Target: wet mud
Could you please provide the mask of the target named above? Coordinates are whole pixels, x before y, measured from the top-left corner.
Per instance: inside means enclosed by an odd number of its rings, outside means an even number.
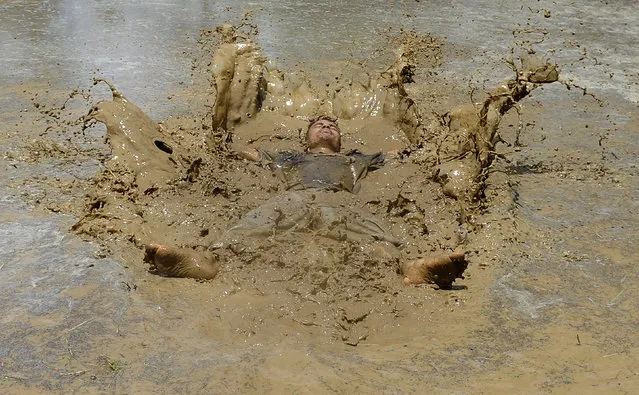
[[[96,104],[85,118],[85,130],[94,127],[94,120],[106,124],[106,139],[113,151],[103,170],[94,180],[96,186],[89,190],[81,219],[71,228],[76,232],[99,240],[113,250],[128,250],[135,266],[158,274],[212,280],[212,288],[231,278],[236,285],[251,284],[265,297],[289,295],[292,309],[262,325],[271,328],[294,319],[301,311],[310,333],[318,332],[325,341],[356,345],[365,340],[349,333],[351,324],[327,324],[354,303],[373,306],[391,302],[388,296],[405,291],[405,285],[427,283],[450,289],[468,266],[463,254],[451,255],[454,250],[465,250],[468,235],[459,236],[459,228],[473,226],[460,216],[460,208],[476,200],[481,187],[478,176],[491,160],[486,156],[482,165],[477,147],[457,145],[454,155],[478,163],[473,173],[462,179],[454,168],[449,181],[469,190],[475,188],[478,194],[448,198],[434,177],[434,164],[443,161],[425,136],[436,132],[423,126],[417,105],[409,96],[403,84],[413,83],[411,74],[418,66],[416,52],[424,60],[441,57],[441,40],[408,32],[394,41],[402,42],[392,65],[377,71],[356,68],[351,75],[368,83],[354,84],[339,77],[319,90],[311,89],[317,82],[307,75],[301,85],[276,69],[267,70],[261,51],[252,39],[239,35],[231,25],[217,28],[220,43],[213,55],[212,73],[217,93],[210,118],[187,134],[181,132],[194,121],[187,119],[159,126],[107,82],[113,98]],[[302,150],[307,121],[314,114],[337,116],[344,134],[344,148],[388,153],[386,165],[370,174],[357,185],[340,192],[313,190],[290,193],[271,170],[241,159],[228,144],[233,141],[271,151]],[[384,313],[369,311],[364,317],[372,329],[385,325]],[[478,133],[481,114],[477,113],[470,131],[465,129],[465,138]],[[437,133],[455,135],[463,133],[440,124]],[[438,199],[442,207],[436,211],[427,209]],[[498,121],[487,129],[497,129]],[[433,238],[431,227],[438,229]],[[146,245],[144,260],[140,255]]]
[[[2,321],[31,329],[29,342],[35,353],[43,347],[55,350],[40,363],[58,374],[20,374],[36,366],[18,362],[17,349],[1,354],[7,391],[127,391],[242,392],[349,391],[422,392],[426,376],[433,392],[497,390],[563,388],[568,372],[557,364],[543,382],[532,370],[548,367],[529,342],[540,344],[543,337],[576,365],[601,356],[600,348],[612,344],[610,355],[632,361],[637,357],[620,338],[608,342],[585,321],[578,326],[580,352],[571,354],[559,337],[576,329],[567,322],[536,334],[527,328],[526,320],[549,319],[539,311],[561,305],[568,297],[588,298],[586,277],[575,276],[576,285],[561,275],[561,266],[545,272],[536,265],[518,272],[513,269],[553,255],[551,241],[561,244],[562,235],[543,227],[562,211],[556,208],[538,209],[544,198],[525,179],[541,173],[563,180],[598,179],[615,195],[615,185],[633,182],[629,174],[613,174],[607,166],[605,149],[585,167],[570,166],[570,160],[553,160],[547,146],[525,134],[550,105],[531,94],[539,88],[567,94],[560,70],[549,57],[530,51],[508,55],[510,76],[476,94],[437,75],[451,54],[444,38],[408,30],[388,38],[374,59],[328,63],[322,72],[282,69],[256,44],[254,24],[237,24],[204,31],[200,42],[210,84],[185,95],[191,101],[210,104],[209,110],[154,121],[111,82],[96,78],[93,86],[67,94],[55,104],[31,97],[39,118],[28,127],[44,133],[10,152],[16,171],[22,163],[40,164],[54,159],[68,174],[48,178],[46,172],[10,181],[34,207],[66,215],[63,226],[97,247],[95,256],[82,267],[59,266],[81,282],[58,292],[79,304],[97,294],[117,295],[104,304],[98,300],[74,320],[59,315],[15,309]],[[318,113],[339,117],[343,151],[356,149],[366,154],[384,153],[387,161],[348,191],[290,191],[273,170],[238,157],[232,150],[233,142],[267,151],[303,151],[307,120]],[[613,267],[601,267],[602,290],[609,308],[625,301],[634,291],[618,292]],[[574,239],[564,253],[567,261],[588,264],[584,245]],[[114,266],[117,279],[100,281],[88,274],[92,265]],[[595,115],[600,103],[574,95],[570,97]],[[541,222],[523,222],[517,212],[534,209]],[[591,368],[611,377],[601,361]],[[605,321],[615,313],[603,312],[591,319]],[[586,370],[570,373],[589,383]],[[630,305],[624,305],[626,319],[633,316]],[[519,193],[527,190],[532,197],[522,200]],[[177,269],[169,262],[186,262]]]
[[[216,92],[210,127],[202,129],[198,139],[190,142],[182,135],[164,130],[106,81],[112,95],[112,100],[98,103],[85,118],[85,129],[97,121],[107,126],[106,140],[112,148],[112,156],[99,179],[101,186],[88,193],[87,211],[72,230],[107,241],[124,240],[110,236],[122,232],[135,247],[146,246],[145,262],[161,274],[210,280],[216,276],[220,265],[241,269],[248,263],[261,262],[246,269],[280,271],[296,282],[311,283],[322,277],[321,285],[310,292],[335,296],[352,286],[341,272],[348,266],[368,275],[360,278],[391,277],[383,272],[403,274],[405,284],[434,283],[449,290],[456,278],[462,278],[467,265],[462,254],[431,260],[422,256],[438,250],[428,232],[425,207],[401,196],[418,188],[412,184],[391,186],[391,179],[406,179],[408,167],[419,186],[450,197],[443,202],[451,207],[452,215],[439,220],[441,225],[455,230],[464,225],[473,228],[470,216],[487,182],[487,171],[494,158],[495,143],[502,141],[497,131],[502,116],[540,84],[558,81],[558,68],[540,57],[528,53],[512,66],[515,76],[491,91],[484,102],[453,109],[425,127],[415,103],[403,86],[412,82],[417,67],[417,52],[422,60],[441,57],[441,44],[430,36],[407,32],[394,40],[399,43],[394,63],[374,77],[375,71],[361,69],[355,78],[368,80],[367,85],[349,83],[346,87],[338,76],[335,82],[326,84],[327,97],[310,89],[314,82],[307,78],[304,91],[277,69],[268,70],[256,42],[227,25],[216,28],[220,44],[213,55],[212,71]],[[272,131],[276,119],[301,121],[322,113],[339,119],[355,132],[347,136],[364,146],[391,149],[356,122],[378,120],[390,135],[403,134],[405,145],[389,155],[392,168],[376,178],[387,194],[397,195],[396,200],[380,200],[379,190],[360,191],[359,182],[336,192],[312,191],[305,194],[281,194],[288,187],[264,172],[258,179],[227,170],[235,184],[234,198],[247,192],[254,197],[256,189],[272,191],[270,200],[249,213],[237,226],[220,220],[215,225],[228,228],[219,241],[212,240],[206,221],[208,204],[200,198],[208,194],[210,174],[230,165],[246,165],[228,144],[235,138],[253,143],[268,135],[257,136],[250,131]],[[186,223],[192,216],[203,219],[198,240],[181,239],[178,244],[215,252],[215,257],[196,258],[195,252],[155,244],[155,236],[176,223]],[[167,223],[165,209],[156,213],[145,208],[174,196],[176,187],[181,189],[180,202],[171,204],[177,215]],[[457,236],[447,248],[460,251],[466,241]],[[317,257],[299,255],[308,244],[315,245]],[[288,136],[305,134],[304,127],[284,131]],[[407,248],[390,252],[380,242]],[[370,249],[371,254],[357,254],[358,247]],[[393,223],[397,236],[381,222]],[[434,179],[443,186],[441,193]],[[228,192],[223,198],[233,200]],[[186,206],[190,212],[183,218]]]

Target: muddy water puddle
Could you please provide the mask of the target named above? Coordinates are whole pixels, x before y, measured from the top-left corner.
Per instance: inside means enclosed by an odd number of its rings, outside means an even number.
[[[404,287],[393,266],[330,269],[336,257],[351,253],[346,247],[333,246],[329,257],[323,245],[304,245],[306,257],[328,270],[309,265],[302,276],[285,260],[259,262],[269,254],[231,263],[213,283],[148,274],[138,242],[159,241],[202,250],[232,223],[272,195],[265,170],[234,161],[206,175],[215,180],[197,196],[188,187],[147,199],[144,232],[126,230],[136,213],[121,212],[88,243],[68,230],[85,214],[85,200],[98,164],[110,155],[110,148],[101,142],[105,130],[85,129],[73,122],[89,109],[82,103],[108,98],[108,91],[89,86],[96,62],[118,89],[176,137],[196,138],[209,121],[204,104],[212,105],[212,91],[195,40],[199,33],[178,23],[175,29],[158,28],[157,37],[186,51],[193,60],[166,68],[156,46],[135,56],[152,62],[145,68],[125,54],[122,62],[98,60],[119,48],[79,56],[85,61],[55,65],[39,60],[36,67],[5,75],[5,81],[24,81],[3,91],[3,144],[2,234],[0,271],[4,288],[0,385],[6,392],[161,392],[168,388],[185,392],[329,392],[333,391],[436,392],[539,392],[631,390],[637,382],[636,359],[637,218],[636,125],[632,120],[637,110],[627,80],[611,78],[605,71],[630,73],[616,55],[604,51],[604,44],[577,30],[578,45],[598,52],[608,65],[590,59],[589,67],[564,66],[562,73],[588,85],[606,105],[578,90],[551,84],[523,100],[521,147],[499,145],[509,162],[497,160],[486,193],[489,205],[476,215],[477,229],[459,227],[457,206],[441,193],[440,184],[426,182],[418,165],[407,161],[391,163],[365,180],[357,199],[371,211],[398,213],[398,203],[418,205],[428,228],[427,244],[408,247],[414,253],[455,247],[463,240],[471,266],[450,292],[426,286]],[[410,88],[411,98],[433,101],[432,108],[445,110],[469,100],[469,92],[461,82],[490,78],[482,88],[487,91],[509,74],[508,67],[495,65],[492,58],[505,56],[511,40],[485,41],[486,55],[466,38],[485,23],[475,19],[466,29],[452,28],[412,3],[399,3],[384,17],[357,7],[353,9],[377,27],[391,20],[448,38],[441,63],[417,70],[417,88]],[[254,18],[261,30],[258,39],[271,59],[290,66],[303,40],[294,40],[297,24],[262,20],[287,13],[275,8]],[[559,38],[573,39],[579,22],[570,15],[588,12],[594,5],[585,3],[581,9],[550,7],[550,19],[540,11],[514,17],[518,23],[531,19],[538,27],[555,20],[567,33],[552,30],[543,45],[559,47],[557,62],[576,61],[580,49]],[[297,119],[282,119],[272,139],[237,129],[236,136],[261,142],[266,148],[299,147],[296,131],[305,124]],[[128,18],[123,5],[114,3],[112,9],[89,8],[107,24],[129,20],[113,42],[147,34],[142,18]],[[344,121],[345,145],[367,151],[396,148],[397,141],[366,140],[360,124]],[[22,11],[15,14],[40,26],[55,26],[70,44],[79,39],[54,22],[69,14],[60,4],[48,3],[55,17],[32,19]],[[92,95],[86,102],[82,96],[54,117],[33,106],[59,109],[75,86]],[[513,110],[501,121],[500,134],[512,143],[519,122]],[[33,79],[34,70],[68,75],[49,88]],[[477,12],[462,4],[452,11],[460,23]],[[316,46],[350,48],[349,44],[326,37]],[[52,49],[51,59],[77,50]],[[152,11],[149,21],[164,15],[161,7]],[[615,21],[621,8],[613,8],[606,15]],[[420,188],[400,188],[400,178]],[[386,36],[366,44],[378,49]],[[433,71],[441,78],[418,80]],[[338,18],[331,26],[349,29]],[[208,29],[221,22],[204,20]],[[26,53],[6,62],[28,59]],[[88,78],[76,81],[79,69]],[[335,71],[337,54],[328,67]],[[310,7],[309,18],[321,11]],[[404,10],[416,17],[403,19]],[[395,224],[401,233],[404,219]],[[187,31],[192,41],[179,37]]]

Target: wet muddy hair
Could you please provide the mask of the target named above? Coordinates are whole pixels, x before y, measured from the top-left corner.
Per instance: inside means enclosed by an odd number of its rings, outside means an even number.
[[[311,126],[317,122],[322,120],[326,120],[332,122],[336,124],[338,123],[338,118],[336,117],[332,117],[325,115],[320,115],[309,119],[309,123],[308,128],[309,130]]]
[[[339,128],[338,122],[338,118],[336,117],[331,117],[327,115],[318,115],[320,116],[313,117],[309,119],[309,122],[306,133],[306,142],[308,142],[308,133],[313,125],[317,122],[324,120],[326,120],[336,124]],[[341,150],[341,133],[340,131],[340,136],[338,150]]]

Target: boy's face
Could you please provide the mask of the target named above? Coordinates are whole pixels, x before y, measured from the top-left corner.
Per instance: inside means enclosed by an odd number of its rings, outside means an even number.
[[[335,153],[339,152],[341,147],[341,134],[339,128],[335,122],[323,119],[312,124],[307,133],[307,145],[309,149],[315,148],[321,146],[331,149]]]

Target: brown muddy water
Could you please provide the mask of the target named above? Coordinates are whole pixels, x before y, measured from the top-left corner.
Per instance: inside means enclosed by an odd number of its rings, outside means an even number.
[[[633,393],[638,383],[638,228],[637,119],[639,50],[632,44],[639,33],[634,3],[589,1],[564,6],[545,1],[479,2],[368,2],[328,3],[154,2],[148,6],[125,2],[5,1],[0,4],[0,44],[4,53],[0,75],[0,138],[2,149],[0,188],[0,306],[0,390],[4,393],[211,393],[232,392],[549,393],[580,392]],[[299,149],[305,117],[316,111],[340,112],[344,149],[390,152],[386,165],[365,177],[357,194],[335,193],[328,198],[373,214],[405,242],[399,252],[367,241],[323,239],[305,230],[294,236],[271,237],[253,249],[231,251],[217,278],[207,282],[154,275],[143,261],[143,243],[157,242],[214,253],[217,240],[245,214],[283,192],[270,171],[220,150],[227,138],[268,149]],[[478,141],[471,148],[495,157],[485,173],[482,199],[463,203],[476,190],[463,183],[442,187],[434,170],[459,148],[447,138],[465,130],[440,123],[451,109],[498,96],[500,83],[515,75],[504,60],[532,48],[560,67],[559,81],[540,85],[504,115],[497,129],[504,141],[486,152]],[[220,47],[215,27],[224,23],[240,24],[248,11],[243,32],[257,41],[272,84],[262,111],[242,120],[250,101],[241,101],[232,134],[213,132],[216,94],[214,53]],[[138,118],[115,114],[119,125],[153,131],[173,151],[169,154],[143,141],[123,149],[105,144],[106,128],[98,123],[84,129],[82,119],[96,103],[112,98],[105,83],[93,84],[93,77],[106,79],[139,108]],[[470,266],[448,291],[430,285],[404,286],[397,262],[453,249],[465,249]],[[405,91],[372,84],[394,62],[399,47],[410,53],[414,82],[404,84]],[[422,123],[409,122],[397,112],[411,99]]]

